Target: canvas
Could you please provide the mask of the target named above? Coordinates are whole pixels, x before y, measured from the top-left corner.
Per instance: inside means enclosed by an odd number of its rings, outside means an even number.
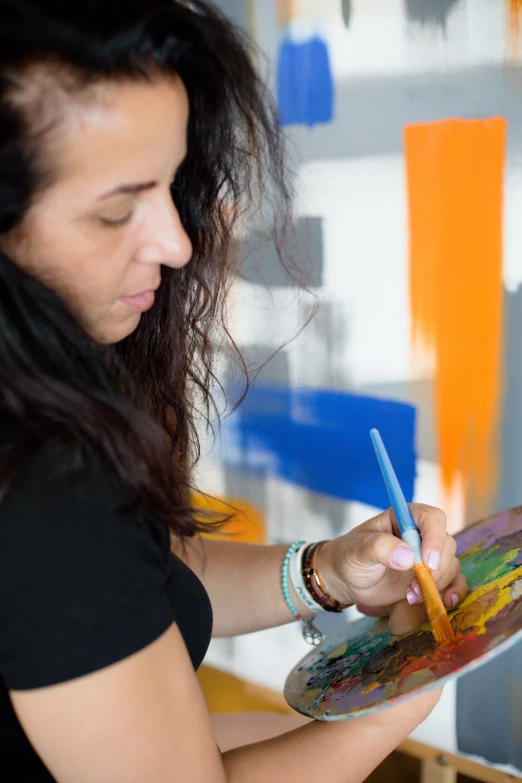
[[[379,512],[388,504],[366,430],[379,427],[408,499],[439,506],[447,512],[451,532],[458,532],[479,518],[522,504],[522,48],[522,3],[518,0],[221,0],[217,3],[249,32],[265,54],[257,60],[269,79],[290,144],[298,183],[294,203],[298,257],[311,279],[312,296],[302,293],[281,270],[267,222],[243,226],[236,239],[246,263],[231,292],[230,319],[233,336],[253,368],[270,359],[257,377],[243,406],[224,424],[217,444],[210,443],[199,473],[200,488],[251,511],[256,542],[332,539]],[[521,643],[447,685],[441,702],[414,737],[449,751],[483,755],[489,763],[522,766],[522,647]],[[231,640],[213,640],[208,661],[265,687],[282,690],[286,677],[306,651],[298,626],[292,625]],[[320,617],[324,631],[357,615],[349,609],[343,618]],[[300,333],[315,304],[320,305],[312,322]]]

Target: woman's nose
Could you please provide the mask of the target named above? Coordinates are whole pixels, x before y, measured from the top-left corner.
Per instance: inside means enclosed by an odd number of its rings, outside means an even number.
[[[170,203],[155,204],[151,209],[152,213],[144,228],[144,234],[141,247],[138,254],[138,262],[158,264],[174,268],[181,268],[189,262],[192,256],[192,244],[183,226],[178,211],[169,196]]]

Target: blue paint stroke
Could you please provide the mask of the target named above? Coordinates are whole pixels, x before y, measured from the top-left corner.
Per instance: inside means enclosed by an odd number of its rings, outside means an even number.
[[[349,501],[355,500],[381,508],[388,508],[389,501],[369,435],[371,427],[379,428],[386,445],[408,503],[412,501],[416,474],[415,437],[415,408],[408,404],[324,389],[292,389],[259,385],[251,388],[245,401],[223,430],[223,460],[228,469],[236,468],[258,476],[271,474],[319,493]]]
[[[303,124],[311,127],[317,124],[330,122],[333,118],[334,108],[334,87],[327,44],[320,38],[316,36],[304,42],[294,42],[289,37],[284,38],[279,49],[277,69],[277,90],[279,105],[280,121],[283,126]]]

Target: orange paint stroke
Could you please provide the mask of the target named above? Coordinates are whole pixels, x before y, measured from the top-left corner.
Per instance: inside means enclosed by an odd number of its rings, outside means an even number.
[[[221,519],[231,517],[226,525],[220,529],[221,533],[205,535],[206,538],[223,539],[225,534],[226,539],[254,544],[267,544],[267,539],[263,513],[253,505],[245,501],[233,499],[209,496],[202,494],[196,494],[191,497],[191,502],[194,509],[213,513]]]
[[[506,134],[506,122],[502,117],[481,120],[454,120],[407,126],[404,133],[408,194],[410,242],[409,252],[413,355],[416,368],[426,366],[426,354],[434,367],[439,453],[443,487],[449,496],[457,480],[462,479],[466,501],[473,499],[476,508],[487,508],[496,486],[498,413],[502,387],[502,334],[503,186]]]
[[[295,0],[277,0],[277,23],[279,28],[283,28],[287,26],[291,20],[295,18],[296,14],[296,4]]]
[[[341,3],[322,0],[276,0],[277,22],[279,28],[283,28],[298,19],[316,20],[323,19],[330,19],[342,22],[341,12],[339,7]]]
[[[515,59],[517,58],[522,29],[522,0],[505,0],[506,8],[506,14],[508,30],[509,50],[510,56]]]

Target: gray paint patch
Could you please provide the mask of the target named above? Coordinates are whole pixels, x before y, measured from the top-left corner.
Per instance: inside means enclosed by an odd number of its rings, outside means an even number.
[[[312,319],[306,327],[296,359],[297,373],[300,385],[318,388],[327,388],[346,391],[350,389],[351,385],[346,366],[346,345],[348,338],[348,330],[346,306],[342,303],[322,300],[319,305]],[[312,313],[311,307],[303,305],[303,323],[307,323]]]
[[[240,348],[249,369],[255,376],[255,382],[272,385],[288,387],[290,379],[290,369],[288,353],[281,349],[275,353],[273,346],[256,344]]]
[[[272,346],[255,344],[247,346],[239,346],[241,352],[250,371],[255,372],[256,368],[261,368],[255,382],[260,383],[288,386],[290,375],[288,354],[281,350],[275,354]],[[224,478],[225,484],[225,495],[230,498],[248,501],[261,510],[266,511],[266,474],[263,468],[256,473],[235,468],[233,469],[228,468],[225,472]]]
[[[250,282],[272,287],[294,287],[297,283],[282,265],[273,236],[268,232],[254,230],[235,248],[241,260],[241,277]],[[322,285],[324,261],[322,217],[308,217],[295,219],[295,238],[288,250],[293,255],[296,264],[302,273],[304,283],[309,287],[318,287]]]
[[[352,15],[352,0],[342,0],[342,12],[344,21],[347,28],[351,27],[350,26]]]
[[[259,473],[259,475],[254,475],[251,470],[247,473],[240,470],[227,470],[225,474],[225,496],[232,500],[243,500],[249,502],[260,510],[266,510],[266,479],[264,473]]]
[[[514,293],[504,292],[504,350],[505,384],[502,418],[500,431],[501,435],[501,464],[496,509],[509,508],[522,504],[522,286]]]
[[[331,355],[337,355],[340,361],[345,352],[347,339],[346,308],[343,303],[323,300],[315,314],[313,322],[318,337],[324,345],[324,350]],[[339,388],[338,384],[334,384],[335,388]]]
[[[366,385],[357,389],[357,392],[380,398],[400,401],[411,404],[417,409],[416,428],[416,450],[419,457],[434,462],[438,462],[438,448],[435,415],[435,385],[432,379]]]
[[[306,504],[313,513],[321,516],[327,519],[330,525],[330,535],[332,538],[343,534],[346,530],[346,503],[338,499],[308,491],[306,493]]]
[[[508,152],[522,152],[522,67],[509,67],[499,64],[458,71],[421,74],[395,74],[388,77],[354,78],[336,84],[336,122],[310,129],[294,126],[288,129],[302,162],[388,154],[403,154],[403,129],[406,124],[438,121],[453,117],[477,118],[501,115],[508,120]]]
[[[448,17],[461,0],[405,0],[405,8],[408,21],[425,26],[431,26],[435,25],[445,30]]]
[[[510,764],[522,770],[522,645],[518,645],[477,670],[461,678],[457,684],[457,734],[459,750],[483,756],[493,763]],[[514,293],[504,292],[504,349],[505,383],[503,413],[500,427],[501,449],[501,463],[499,485],[495,506],[497,510],[522,505],[522,286]]]
[[[522,647],[521,643],[479,668],[457,680],[457,745],[459,751],[485,757],[491,763],[508,764],[522,770]]]
[[[264,384],[288,386],[290,378],[290,366],[288,353],[282,348],[278,350],[274,346],[257,344],[237,346],[245,363],[249,377],[249,386],[256,384]],[[222,355],[221,360],[223,364],[219,379],[224,389],[224,397],[218,389],[214,393],[218,409],[221,410],[221,406],[226,410],[222,422],[223,427],[227,427],[227,418],[245,391],[245,378],[243,372],[234,355]]]
[[[246,0],[214,0],[216,6],[237,25],[243,27],[247,27],[247,4]]]

